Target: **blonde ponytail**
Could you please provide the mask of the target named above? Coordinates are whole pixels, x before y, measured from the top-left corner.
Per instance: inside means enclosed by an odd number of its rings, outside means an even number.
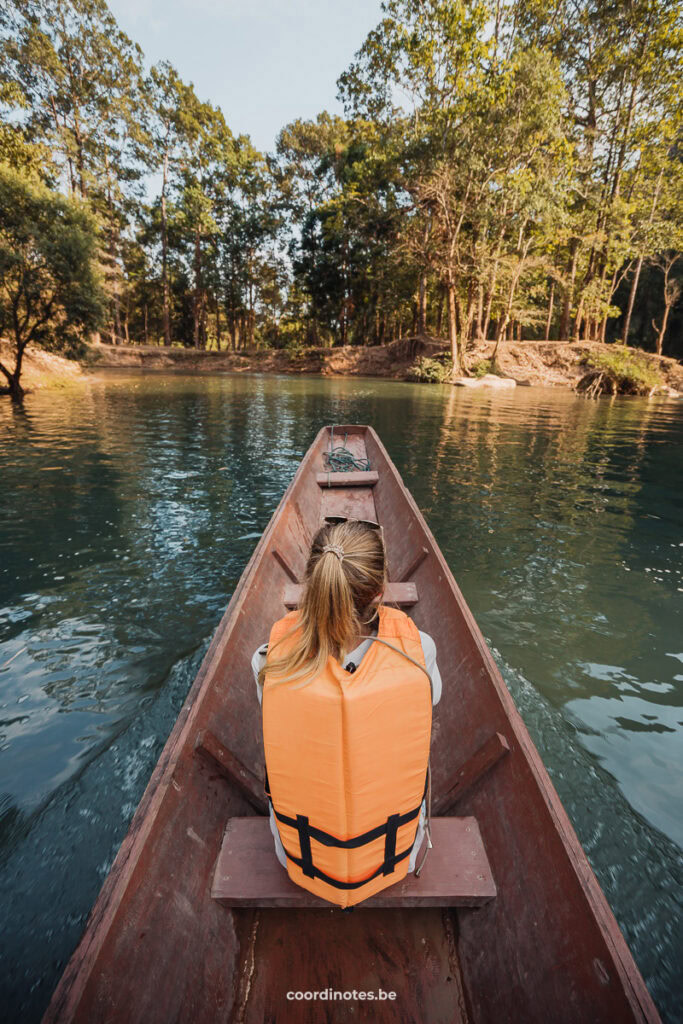
[[[350,649],[351,643],[376,616],[373,600],[383,593],[386,582],[386,570],[384,546],[379,532],[354,519],[322,527],[314,537],[304,577],[304,590],[296,624],[278,641],[269,647],[266,663],[259,672],[259,685],[263,685],[265,674],[276,677],[276,682],[309,681],[322,671],[330,655],[341,660]],[[297,633],[301,632],[286,655],[279,658],[272,656],[277,644]]]

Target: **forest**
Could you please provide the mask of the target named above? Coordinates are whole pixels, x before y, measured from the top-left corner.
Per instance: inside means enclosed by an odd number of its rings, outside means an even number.
[[[149,67],[139,46],[121,31],[104,0],[11,0],[0,9],[0,335],[14,344],[18,367],[0,366],[12,390],[28,343],[73,353],[94,335],[111,344],[179,345],[205,349],[385,344],[405,336],[426,335],[447,339],[454,370],[467,373],[468,349],[476,339],[619,342],[669,356],[683,356],[682,6],[677,0],[384,0],[380,21],[337,80],[344,116],[321,111],[315,120],[295,120],[281,129],[273,153],[258,153],[247,135],[234,135],[222,112],[164,61]]]

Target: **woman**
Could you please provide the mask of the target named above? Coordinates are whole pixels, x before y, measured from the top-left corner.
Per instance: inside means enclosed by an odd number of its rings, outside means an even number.
[[[273,624],[268,644],[256,649],[252,661],[258,697],[263,707],[264,745],[271,798],[270,823],[277,857],[296,883],[340,906],[352,905],[393,883],[414,869],[425,831],[425,779],[431,728],[431,710],[442,694],[433,638],[418,630],[405,613],[380,603],[386,582],[385,549],[380,531],[359,520],[347,520],[322,527],[314,538],[306,569],[301,606]]]

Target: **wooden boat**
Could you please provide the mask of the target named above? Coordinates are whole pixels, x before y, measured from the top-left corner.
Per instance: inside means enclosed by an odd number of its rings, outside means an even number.
[[[427,525],[374,430],[368,426],[335,426],[335,438],[347,432],[349,449],[370,461],[369,472],[326,474],[323,457],[330,444],[330,427],[321,429],[281,501],[243,573],[90,916],[84,934],[54,994],[44,1020],[144,1024],[346,1020],[547,1024],[597,1022],[658,1021],[658,1014],[559,799],[476,624]],[[358,907],[353,914],[334,909],[228,908],[211,896],[212,880],[228,818],[262,812],[263,754],[250,656],[288,606],[293,605],[312,536],[324,518],[336,514],[376,520],[384,527],[393,597],[403,603],[418,626],[434,635],[444,687],[434,720],[432,754],[434,802],[438,813],[476,817],[497,889],[496,896],[481,907]],[[316,1001],[315,1009],[286,993],[354,990],[397,993],[392,1001]]]

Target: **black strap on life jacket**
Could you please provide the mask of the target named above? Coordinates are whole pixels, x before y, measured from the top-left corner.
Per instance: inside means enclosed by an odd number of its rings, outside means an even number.
[[[380,875],[390,875],[399,863],[410,854],[414,843],[400,853],[396,854],[396,842],[398,829],[416,818],[419,814],[427,787],[427,779],[422,799],[416,808],[404,814],[390,814],[386,822],[364,833],[345,840],[340,839],[310,824],[308,817],[304,815],[298,815],[294,818],[280,813],[273,806],[266,772],[265,786],[270,805],[277,820],[295,829],[298,833],[301,857],[294,856],[283,846],[287,858],[300,867],[306,877],[317,878],[338,889],[349,890],[359,888]],[[349,882],[338,880],[324,873],[313,863],[311,847],[311,838],[325,846],[343,849],[356,849],[383,836],[385,837],[384,859],[376,871],[370,876],[359,881]]]

